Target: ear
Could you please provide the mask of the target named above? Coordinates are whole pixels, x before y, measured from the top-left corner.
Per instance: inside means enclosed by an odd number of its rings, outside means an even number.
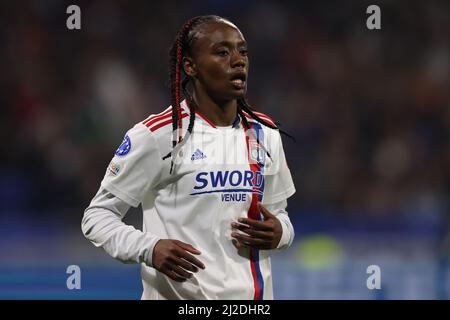
[[[191,57],[183,57],[182,62],[182,66],[186,74],[191,77],[195,77],[197,74],[197,69],[196,65],[194,61]]]

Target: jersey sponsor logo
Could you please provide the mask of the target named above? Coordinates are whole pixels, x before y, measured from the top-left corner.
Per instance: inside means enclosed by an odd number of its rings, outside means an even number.
[[[192,154],[191,159],[192,161],[201,159],[205,159],[206,157],[206,155],[200,150],[198,149]]]
[[[198,195],[214,193],[222,193],[221,197],[222,201],[246,201],[251,198],[247,193],[257,193],[262,195],[262,189],[264,182],[264,177],[259,170],[255,172],[248,170],[243,171],[235,170],[227,170],[225,171],[219,171],[199,172],[196,176],[194,190],[196,190],[189,195]]]
[[[129,152],[131,149],[131,141],[128,135],[126,135],[123,141],[115,153],[118,156],[124,156],[129,153]]]

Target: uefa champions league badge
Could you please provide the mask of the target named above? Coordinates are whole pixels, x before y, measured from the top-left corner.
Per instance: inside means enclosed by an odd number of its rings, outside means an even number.
[[[117,150],[116,149],[115,155],[120,156],[124,156],[129,153],[129,152],[131,148],[131,141],[128,135],[126,135],[123,141]]]

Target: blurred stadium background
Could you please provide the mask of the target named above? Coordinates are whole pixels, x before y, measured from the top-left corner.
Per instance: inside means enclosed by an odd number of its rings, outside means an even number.
[[[290,250],[273,254],[275,296],[279,299],[450,299],[450,212],[449,208],[450,180],[450,3],[445,1],[244,1],[229,0],[190,1],[2,1],[0,5],[0,136],[3,144],[0,162],[0,299],[139,299],[142,290],[138,265],[122,265],[83,239],[80,228],[83,211],[96,191],[109,161],[127,129],[133,124],[168,105],[167,71],[168,49],[178,29],[186,19],[196,15],[213,13],[228,17],[240,27],[248,41],[251,62],[248,97],[252,104],[281,122],[284,129],[296,137],[297,144],[285,139],[285,149],[298,191],[289,204],[289,211],[296,230],[296,241]],[[70,32],[66,27],[66,7],[71,4],[80,5],[82,14],[82,30]],[[382,14],[382,30],[371,31],[366,28],[366,7],[371,4],[380,5]],[[82,271],[81,290],[68,291],[66,287],[66,267],[73,264],[80,265]],[[381,290],[368,290],[366,268],[373,264],[381,267]],[[127,215],[126,221],[140,227],[142,212],[138,208]]]

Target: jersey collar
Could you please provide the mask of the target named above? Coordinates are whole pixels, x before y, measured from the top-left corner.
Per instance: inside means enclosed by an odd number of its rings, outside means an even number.
[[[196,111],[196,115],[197,115],[207,123],[213,128],[217,129],[217,126],[212,123],[208,118],[198,111]],[[232,128],[239,128],[241,121],[241,117],[237,114],[235,119],[234,119],[232,124]]]

